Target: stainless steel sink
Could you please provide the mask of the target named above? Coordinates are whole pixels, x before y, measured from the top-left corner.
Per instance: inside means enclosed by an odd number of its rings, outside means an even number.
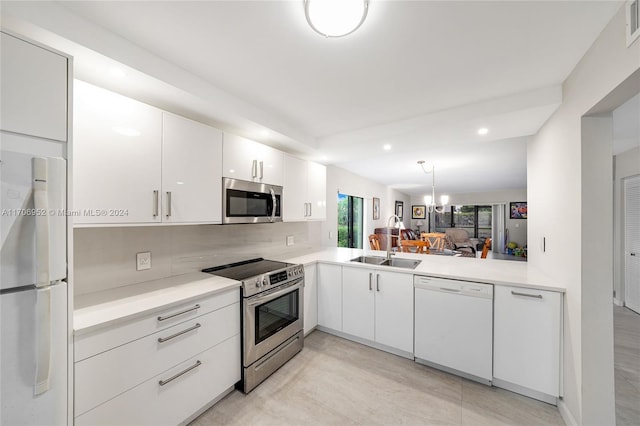
[[[404,259],[398,258],[393,258],[385,261],[380,264],[384,266],[401,267],[399,268],[415,269],[421,262],[421,260]]]
[[[387,260],[386,257],[376,256],[361,256],[350,260],[353,262],[356,262],[369,264],[380,265]]]
[[[350,260],[353,262],[356,262],[384,266],[397,267],[411,269],[415,269],[421,262],[421,260],[404,259],[398,258],[393,258],[387,261],[386,257],[376,256],[361,256]]]

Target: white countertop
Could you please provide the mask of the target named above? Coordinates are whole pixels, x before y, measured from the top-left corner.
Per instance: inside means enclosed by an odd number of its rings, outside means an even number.
[[[200,272],[195,272],[78,296],[75,300],[74,323],[74,333],[80,334],[176,304],[183,303],[193,299],[240,287],[240,282]],[[350,262],[351,259],[364,255],[386,256],[385,251],[377,251],[341,248],[327,248],[309,252],[299,256],[274,259],[297,264],[309,264],[320,262],[370,269],[391,270],[395,272],[463,280],[486,283],[564,292],[564,287],[527,262],[420,254],[398,253],[395,257],[422,260],[416,269],[409,269]]]
[[[183,303],[193,299],[218,293],[239,287],[241,282],[200,272],[195,272],[170,277],[83,295],[76,297],[74,301],[75,306],[74,315],[74,333],[77,335],[121,321],[130,319],[177,304]]]
[[[292,258],[277,259],[293,263],[310,264],[318,261],[326,263],[330,263],[370,269],[391,270],[404,273],[422,275],[502,285],[506,285],[552,291],[565,292],[565,287],[528,263],[505,260],[418,254],[402,253],[395,254],[394,257],[422,260],[420,264],[414,269],[396,268],[351,262],[349,260],[359,256],[368,255],[387,256],[385,251],[339,248],[327,248]]]

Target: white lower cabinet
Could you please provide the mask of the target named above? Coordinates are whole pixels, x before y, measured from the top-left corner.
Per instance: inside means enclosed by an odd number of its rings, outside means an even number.
[[[75,419],[75,425],[178,425],[197,412],[239,380],[240,368],[240,338],[238,334],[158,375],[123,393]],[[118,374],[116,370],[112,370],[110,374]],[[95,382],[93,386],[100,386],[100,382]]]
[[[306,334],[318,325],[318,303],[317,280],[317,276],[316,272],[317,268],[315,264],[313,264],[304,266],[305,272],[304,303],[304,333]]]
[[[318,321],[318,325],[332,330],[342,331],[342,267],[337,265],[323,264],[318,264],[317,267]]]
[[[495,285],[494,314],[494,385],[553,403],[559,395],[562,298],[562,294],[557,292]]]
[[[354,336],[409,353],[413,354],[413,277],[409,274],[367,269],[343,267],[342,280],[343,298],[342,302],[343,332]]]
[[[98,425],[161,424],[174,425],[186,420],[240,380],[240,310],[238,289],[234,289],[146,316],[129,322],[77,337],[75,371],[75,424]]]

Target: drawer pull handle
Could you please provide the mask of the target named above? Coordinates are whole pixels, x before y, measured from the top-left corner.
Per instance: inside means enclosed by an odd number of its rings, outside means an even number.
[[[162,317],[164,316],[158,316],[157,319],[159,321],[163,321],[192,311],[196,310],[200,308],[200,304],[196,304],[196,305],[188,309],[169,315]]]
[[[512,291],[511,290],[511,294],[517,296],[521,296],[535,298],[541,299],[544,297],[540,294],[539,294],[536,295],[523,293]]]
[[[197,329],[201,327],[201,324],[197,323],[195,325],[191,327],[176,333],[167,337],[162,337],[157,339],[159,343],[163,343],[167,341],[172,339],[189,332]]]
[[[178,378],[183,375],[196,368],[200,366],[202,363],[201,361],[197,360],[195,364],[178,373],[171,377],[165,380],[160,380],[159,383],[160,386],[163,386]]]
[[[440,290],[450,292],[454,292],[458,293],[462,291],[459,289],[446,288],[440,287]]]

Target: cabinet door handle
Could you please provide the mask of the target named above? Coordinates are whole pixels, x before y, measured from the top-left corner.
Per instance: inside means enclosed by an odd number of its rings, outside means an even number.
[[[369,273],[369,289],[371,292],[372,288],[372,283],[373,273]]]
[[[171,203],[172,197],[172,193],[169,191],[166,192],[167,200],[167,208],[166,217],[170,217],[172,214],[172,201]]]
[[[309,207],[309,212],[308,216],[311,217],[312,215],[312,203],[308,203]]]
[[[160,386],[163,386],[178,378],[183,375],[196,368],[200,366],[202,363],[201,361],[197,360],[195,364],[169,378],[164,380],[160,380],[159,383]]]
[[[257,176],[257,160],[253,160],[252,165],[252,178],[256,178]]]
[[[630,254],[630,255],[635,257],[637,255],[635,254],[637,253],[633,252],[631,253]]]
[[[189,332],[197,329],[201,327],[201,323],[196,323],[195,325],[186,329],[169,336],[165,337],[158,338],[158,343],[163,343],[179,336]]]
[[[379,284],[380,274],[376,274],[376,291],[380,292],[380,288]]]
[[[159,192],[158,190],[154,190],[153,193],[153,217],[157,217],[159,212]]]
[[[440,290],[451,292],[456,292],[458,293],[462,291],[458,289],[456,289],[446,288],[440,287]]]
[[[263,161],[260,161],[260,179],[263,179]]]
[[[172,314],[162,317],[164,316],[158,316],[157,319],[159,321],[163,321],[190,312],[196,310],[200,308],[200,304],[196,304],[196,305],[192,307],[182,311]]]
[[[511,291],[511,294],[515,296],[522,296],[526,297],[542,299],[544,297],[540,294],[536,294],[536,295]]]

